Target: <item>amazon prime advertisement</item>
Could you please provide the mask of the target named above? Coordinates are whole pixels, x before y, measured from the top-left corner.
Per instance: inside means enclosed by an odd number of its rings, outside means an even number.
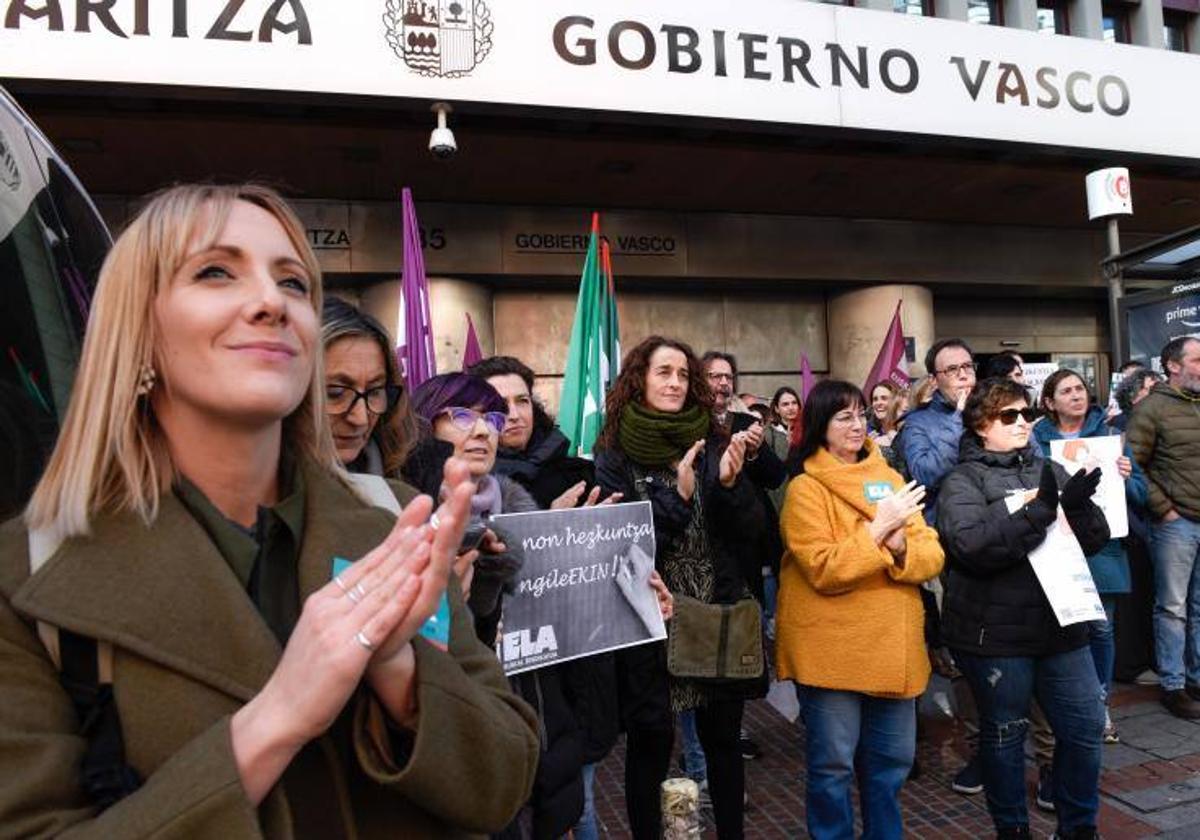
[[[1171,339],[1187,336],[1200,338],[1200,281],[1174,285],[1170,290],[1148,292],[1129,296],[1121,302],[1126,321],[1127,359],[1144,362],[1153,369],[1161,372],[1160,352]]]

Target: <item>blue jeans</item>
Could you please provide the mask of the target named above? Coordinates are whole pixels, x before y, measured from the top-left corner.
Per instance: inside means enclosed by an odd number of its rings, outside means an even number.
[[[856,778],[862,806],[863,840],[898,840],[904,835],[898,796],[911,768],[915,752],[916,728],[915,701],[877,698],[856,692],[799,686],[799,692],[807,739],[807,827],[813,840],[852,840],[855,836],[851,787]]]
[[[1154,628],[1156,656],[1161,686],[1166,691],[1182,689],[1186,683],[1200,684],[1200,569],[1200,524],[1181,517],[1171,522],[1160,522],[1153,525],[1151,541],[1155,578]]]
[[[684,770],[688,777],[698,784],[706,780],[706,757],[698,735],[695,712],[693,709],[678,713],[678,722],[680,731],[682,759]]]
[[[574,840],[599,840],[599,835],[596,820],[594,792],[594,786],[597,764],[587,764],[582,767],[582,778],[584,793],[584,808],[580,818],[573,830]]]
[[[988,807],[997,830],[1029,825],[1026,803],[1024,742],[1029,725],[1030,701],[1035,695],[1054,732],[1053,798],[1061,834],[1097,824],[1098,795],[1104,710],[1102,693],[1090,649],[1085,646],[1069,652],[1041,657],[982,657],[957,652],[956,659],[970,685],[980,713],[980,739],[979,754]]]
[[[1101,595],[1101,601],[1108,620],[1091,622],[1089,626],[1089,639],[1091,652],[1099,681],[1104,692],[1106,703],[1111,691],[1115,658],[1114,621],[1116,605],[1116,595]]]
[[[763,581],[764,587],[764,615],[769,621],[775,618],[778,589],[778,578],[774,573],[764,575]]]

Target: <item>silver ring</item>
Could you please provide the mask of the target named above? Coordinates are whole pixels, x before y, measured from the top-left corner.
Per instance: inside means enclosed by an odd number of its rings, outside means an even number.
[[[333,578],[334,583],[344,592],[348,594],[348,589],[339,574]]]
[[[362,630],[360,630],[354,635],[354,640],[369,652],[374,652],[376,646],[367,638]]]
[[[346,595],[353,603],[358,604],[365,596],[366,592],[360,581],[352,588],[346,591]]]
[[[436,532],[440,528],[440,523],[438,515],[436,511],[431,515],[429,522],[430,527]]]

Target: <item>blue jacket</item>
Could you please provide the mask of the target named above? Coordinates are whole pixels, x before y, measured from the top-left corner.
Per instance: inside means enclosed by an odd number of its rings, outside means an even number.
[[[1121,539],[1110,539],[1098,553],[1088,557],[1088,563],[1099,594],[1120,594],[1131,592],[1131,579],[1128,559]],[[1145,475],[1132,456],[1131,448],[1127,443],[1124,447],[1124,455],[1130,458],[1133,472],[1125,482],[1127,504],[1134,509],[1130,511],[1131,525],[1136,510],[1145,507],[1148,493]],[[1086,416],[1079,437],[1083,438],[1105,436],[1116,434],[1105,422],[1103,409],[1093,405]],[[1046,416],[1037,422],[1033,429],[1033,435],[1040,446],[1045,457],[1050,457],[1051,441],[1064,438],[1050,417]]]
[[[910,477],[926,488],[924,515],[928,524],[936,526],[936,506],[938,491],[943,479],[958,462],[960,443],[963,429],[961,413],[938,390],[931,401],[906,415],[899,441]]]

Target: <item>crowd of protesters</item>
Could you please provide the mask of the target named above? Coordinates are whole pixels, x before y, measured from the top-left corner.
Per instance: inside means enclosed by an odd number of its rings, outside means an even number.
[[[579,458],[535,394],[535,373],[524,361],[500,355],[407,388],[383,326],[348,303],[323,297],[316,260],[291,209],[270,189],[180,186],[153,198],[114,245],[102,271],[70,406],[58,442],[25,516],[0,529],[0,768],[0,826],[19,837],[78,830],[98,835],[324,837],[597,837],[595,769],[625,733],[624,798],[633,837],[657,838],[678,730],[685,772],[700,784],[721,840],[745,834],[745,763],[762,753],[742,728],[745,701],[766,696],[770,677],[795,683],[806,737],[806,829],[817,840],[855,836],[854,788],[865,838],[902,837],[899,791],[914,770],[918,699],[936,670],[961,677],[972,752],[953,784],[962,794],[984,793],[999,838],[1029,838],[1023,747],[1032,720],[1039,749],[1038,806],[1055,811],[1061,840],[1096,838],[1101,745],[1120,740],[1107,709],[1114,673],[1118,596],[1132,591],[1131,556],[1154,556],[1153,641],[1164,706],[1177,717],[1200,717],[1200,339],[1175,339],[1161,351],[1163,378],[1141,366],[1124,371],[1111,412],[1097,406],[1082,374],[1061,369],[1030,395],[1017,353],[991,357],[982,377],[966,341],[941,339],[925,355],[926,379],[911,386],[820,381],[806,396],[786,386],[764,401],[740,390],[735,356],[652,335],[628,351],[608,397],[594,460]],[[763,620],[754,640],[773,662],[757,676],[713,681],[680,670],[657,641],[505,676],[492,650],[523,558],[488,521],[496,514],[649,501],[657,545],[650,585],[663,617],[718,604]],[[1106,618],[1060,626],[1029,560],[1061,519],[1079,540]],[[1114,539],[1094,495],[1103,470],[1069,472],[1050,458],[1052,441],[1126,434],[1129,442],[1117,463],[1131,522],[1129,538]],[[424,634],[429,621],[448,623],[445,637]],[[330,557],[360,558],[329,571]]]

